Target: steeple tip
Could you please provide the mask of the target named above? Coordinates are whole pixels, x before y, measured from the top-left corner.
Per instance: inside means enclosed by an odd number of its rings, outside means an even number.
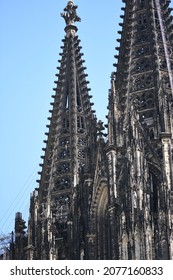
[[[61,13],[61,15],[64,19],[66,23],[66,27],[65,30],[73,29],[75,28],[77,32],[77,28],[74,24],[76,23],[74,22],[80,22],[81,20],[79,16],[78,16],[76,11],[78,7],[79,6],[75,5],[73,1],[71,0],[69,1],[68,1],[67,5],[64,9],[64,13]]]

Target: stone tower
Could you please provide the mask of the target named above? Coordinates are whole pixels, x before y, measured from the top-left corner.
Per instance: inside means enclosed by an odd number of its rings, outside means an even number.
[[[28,253],[29,258],[44,259],[61,259],[76,258],[78,253],[77,246],[73,251],[72,255],[69,255],[71,251],[70,247],[73,242],[71,236],[77,237],[77,223],[79,213],[75,211],[75,203],[79,181],[79,175],[87,161],[89,173],[93,169],[96,140],[96,118],[92,109],[91,96],[89,92],[86,69],[83,65],[84,61],[82,58],[83,54],[81,51],[80,41],[77,35],[77,28],[75,23],[81,21],[76,12],[77,6],[70,0],[61,15],[65,20],[66,25],[65,30],[65,37],[63,40],[62,53],[60,53],[61,58],[59,64],[56,85],[54,89],[55,93],[52,97],[53,99],[52,106],[51,115],[48,119],[50,120],[49,131],[47,134],[45,153],[42,157],[43,161],[41,168],[39,184],[39,188],[35,190],[31,198],[30,216],[29,223],[29,239],[28,250],[33,252]],[[86,150],[90,151],[89,155]],[[30,245],[33,246],[31,251]]]
[[[124,0],[125,6],[122,10],[124,11],[122,27],[119,48],[119,55],[117,55],[116,72],[112,74],[112,85],[109,96],[108,131],[109,162],[110,160],[109,174],[111,178],[110,193],[113,203],[117,210],[113,212],[112,228],[118,218],[119,251],[115,248],[120,259],[171,259],[173,255],[173,231],[172,227],[173,201],[172,153],[173,145],[173,49],[173,28],[170,4],[169,0]]]

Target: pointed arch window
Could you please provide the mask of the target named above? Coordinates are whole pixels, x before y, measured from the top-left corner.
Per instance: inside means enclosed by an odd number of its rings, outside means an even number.
[[[127,234],[123,234],[122,241],[122,260],[128,260],[128,239]]]
[[[66,106],[66,111],[70,110],[69,109],[69,103],[68,94],[66,97],[66,103],[65,108]]]
[[[168,260],[169,258],[169,252],[167,240],[164,238],[163,237],[161,242],[162,254],[162,259]]]
[[[58,191],[68,189],[70,188],[71,184],[70,176],[66,176],[68,175],[64,176],[63,176],[57,179],[58,178],[55,178],[55,182],[54,182],[55,184],[54,191]]]
[[[64,161],[66,162],[62,162],[57,165],[56,171],[56,175],[64,174],[65,173],[69,173],[71,169],[70,166],[70,162],[68,161]]]
[[[69,138],[67,137],[65,138],[61,138],[60,141],[60,145],[63,146],[68,146],[70,142]]]
[[[65,129],[69,129],[69,118],[67,117],[63,117],[63,128]]]
[[[149,74],[144,74],[133,78],[133,84],[132,91],[136,91],[151,87],[153,86],[153,77]]]
[[[84,120],[83,116],[77,116],[77,128],[80,129],[84,129],[85,128],[84,121]]]
[[[56,217],[57,225],[59,225],[67,221],[67,219],[69,211],[70,197],[67,195],[61,195],[59,196],[54,200],[53,207],[52,206],[53,210],[53,217]]]
[[[152,234],[151,229],[147,228],[146,235],[146,251],[147,259],[152,260]]]
[[[147,58],[141,58],[143,59],[138,59],[135,66],[134,67],[132,71],[134,72],[132,73],[138,73],[151,70],[152,68],[151,59]]]
[[[136,260],[140,260],[141,254],[141,244],[140,231],[138,230],[136,230],[135,235],[135,258]]]
[[[80,112],[82,111],[82,105],[81,98],[81,94],[79,88],[78,82],[76,79],[77,93],[76,99],[77,97],[76,101],[77,105],[76,103],[77,107],[77,111]]]
[[[144,110],[146,109],[153,108],[155,103],[154,102],[154,94],[152,90],[150,91],[145,92],[141,95],[139,95],[138,100],[139,100],[140,110]]]
[[[141,47],[137,47],[134,54],[135,58],[144,56],[150,54],[151,50],[150,52],[150,47],[148,46],[143,47],[145,46],[139,46]]]
[[[65,101],[65,110],[68,111],[69,109],[69,84],[67,84],[66,92]]]
[[[77,87],[77,106],[81,107],[81,99],[78,86]]]
[[[66,148],[62,148],[59,152],[58,157],[58,159],[63,159],[71,157],[70,156],[70,149],[65,147]]]
[[[138,21],[137,19],[138,23],[138,28],[141,32],[141,30],[145,30],[147,27],[147,18],[146,13],[143,13],[138,15]]]
[[[81,137],[79,138],[78,139],[78,145],[83,146],[87,145],[86,144],[86,139]]]

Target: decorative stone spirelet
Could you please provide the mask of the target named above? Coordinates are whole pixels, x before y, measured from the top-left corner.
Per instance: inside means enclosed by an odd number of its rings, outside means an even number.
[[[79,16],[78,16],[76,11],[78,7],[76,4],[75,6],[73,1],[69,1],[67,4],[67,5],[64,10],[65,13],[61,13],[61,15],[65,20],[67,26],[70,25],[74,25],[75,22],[80,22],[81,20]]]

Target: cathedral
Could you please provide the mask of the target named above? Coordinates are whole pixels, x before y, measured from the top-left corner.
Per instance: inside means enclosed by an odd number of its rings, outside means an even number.
[[[92,99],[82,56],[80,40],[77,34],[78,29],[75,23],[81,21],[74,1],[68,1],[67,5],[61,15],[65,22],[65,35],[63,40],[54,91],[52,99],[46,144],[39,174],[38,187],[33,191],[30,201],[29,219],[27,229],[21,213],[16,214],[14,235],[11,244],[11,258],[15,259],[38,260],[168,260],[173,259],[173,17],[171,13],[170,0],[123,0],[123,12],[118,50],[118,55],[115,55],[115,71],[111,75],[111,87],[109,91],[108,104],[107,124],[97,120],[95,112],[92,107]]]

